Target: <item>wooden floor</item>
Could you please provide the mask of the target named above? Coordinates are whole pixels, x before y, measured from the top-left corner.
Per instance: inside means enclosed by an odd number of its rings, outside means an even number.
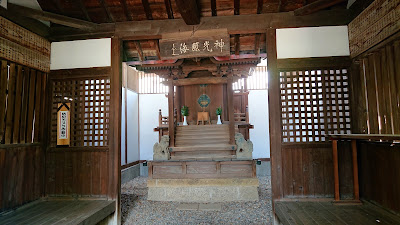
[[[96,224],[115,211],[115,201],[97,200],[55,200],[43,201],[39,200],[39,201],[23,206],[12,212],[0,214],[0,225],[7,224],[13,225],[20,224],[72,224]]]
[[[384,209],[367,202],[362,205],[334,205],[330,202],[275,202],[275,213],[281,223],[285,225],[300,224],[308,225],[317,224],[325,225],[334,224],[362,225],[391,224],[389,225],[400,224],[400,217],[389,212]]]

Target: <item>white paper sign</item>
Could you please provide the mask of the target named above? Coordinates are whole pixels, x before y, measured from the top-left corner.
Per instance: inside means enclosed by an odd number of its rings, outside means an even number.
[[[59,135],[59,139],[68,139],[67,125],[68,119],[68,111],[61,111],[60,114],[60,118]]]

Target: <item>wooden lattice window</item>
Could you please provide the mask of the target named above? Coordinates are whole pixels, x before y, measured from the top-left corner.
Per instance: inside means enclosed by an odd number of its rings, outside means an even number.
[[[74,147],[91,146],[95,147],[102,146],[108,146],[109,142],[109,138],[110,102],[110,79],[106,77],[105,78],[85,79],[61,80],[53,80],[52,85],[53,96],[52,107],[52,127],[51,146],[56,147],[57,119],[57,103],[67,102],[71,103],[71,136],[70,145]]]
[[[282,141],[285,143],[295,143],[324,142],[328,140],[325,136],[327,134],[346,134],[350,133],[350,123],[349,88],[347,69],[326,69],[304,70],[292,70],[280,71],[281,92],[282,134]]]

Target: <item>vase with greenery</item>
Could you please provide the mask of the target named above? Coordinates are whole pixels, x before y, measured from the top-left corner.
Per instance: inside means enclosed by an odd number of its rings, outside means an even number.
[[[217,125],[218,124],[222,124],[221,120],[222,108],[220,107],[219,106],[216,110],[216,114],[218,117]]]
[[[184,120],[183,125],[188,125],[187,120],[188,112],[189,114],[188,107],[186,106],[182,106],[181,111],[181,115],[184,116]]]

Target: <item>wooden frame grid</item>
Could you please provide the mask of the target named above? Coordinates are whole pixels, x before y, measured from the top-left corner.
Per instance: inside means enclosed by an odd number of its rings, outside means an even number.
[[[350,134],[350,120],[349,83],[348,72],[346,68],[319,68],[317,69],[298,69],[280,70],[280,76],[282,127],[282,139],[283,143],[303,143],[324,142],[329,140],[324,135],[331,134]]]
[[[52,95],[51,128],[51,147],[56,147],[57,111],[57,103],[67,102],[71,103],[71,141],[70,146],[75,147],[100,147],[109,145],[109,141],[110,105],[110,79],[107,77],[98,77],[94,78],[80,78],[76,79],[52,80]]]

